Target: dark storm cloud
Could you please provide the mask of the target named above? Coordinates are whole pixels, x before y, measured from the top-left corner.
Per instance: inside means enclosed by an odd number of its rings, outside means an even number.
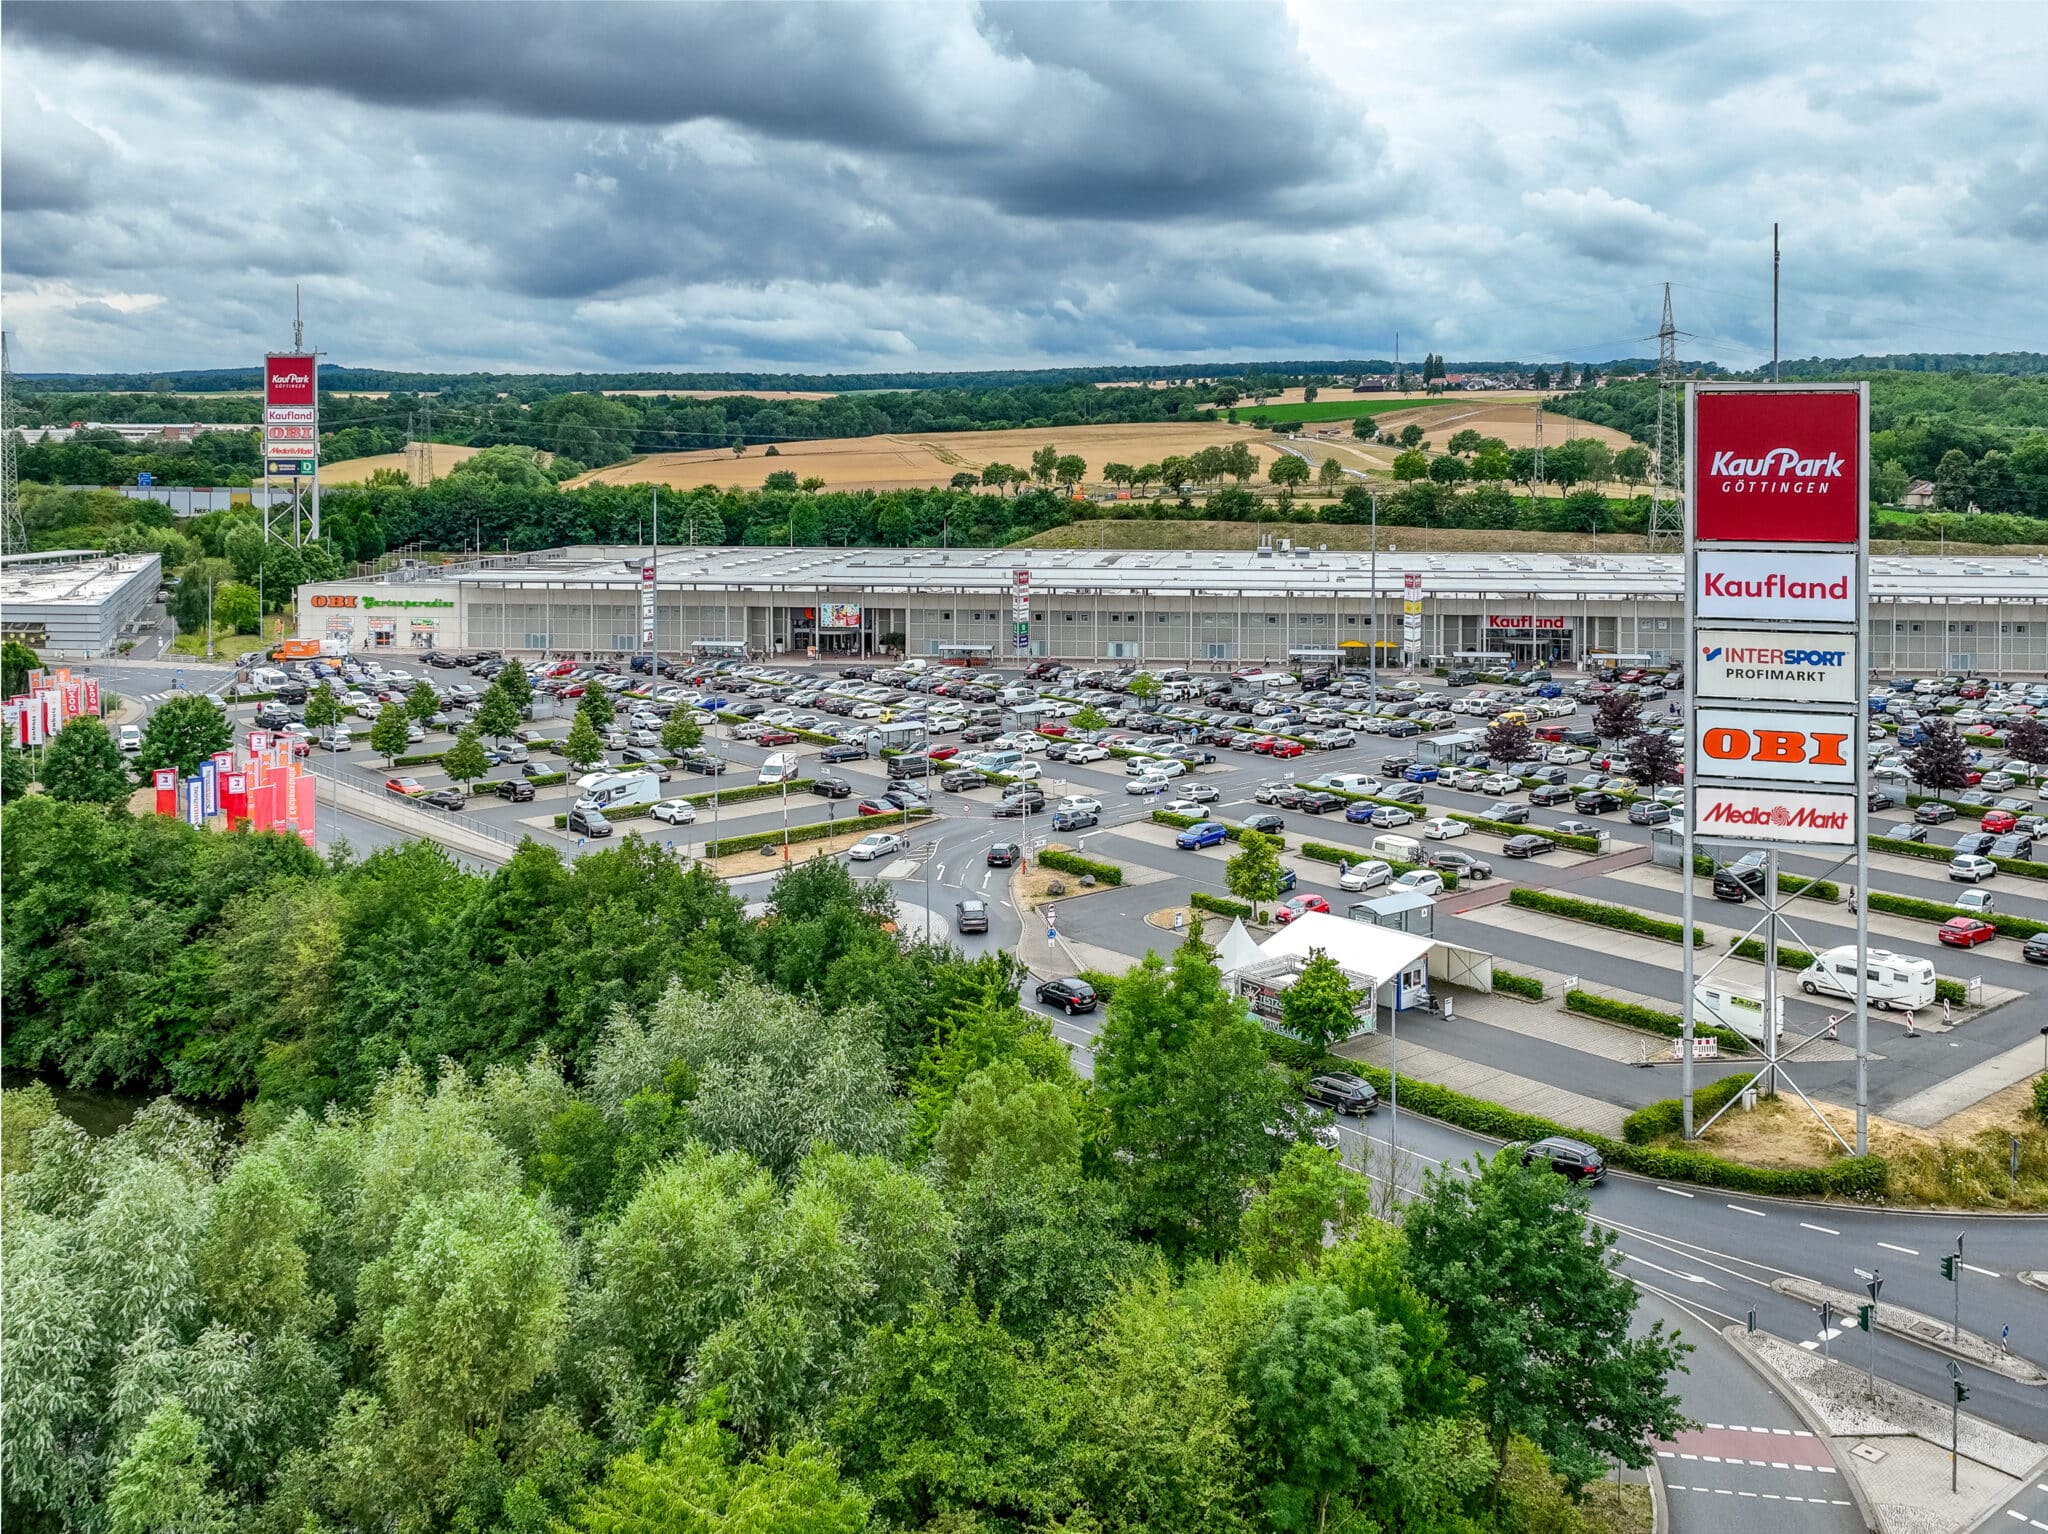
[[[2037,281],[2044,210],[2039,12],[1871,6],[1289,4],[608,5],[16,4],[0,9],[5,289],[18,344],[37,368],[233,363],[278,340],[299,281],[316,335],[335,359],[397,366],[913,368],[1385,352],[1396,328],[1416,351],[1534,358],[1639,354],[1665,279],[1679,282],[1704,356],[1745,364],[1760,344],[1755,304],[1725,295],[1767,290],[1769,221],[1787,220],[1787,318],[1797,351],[1923,349],[1913,325],[2001,323],[1982,349],[2048,344],[2048,306]]]

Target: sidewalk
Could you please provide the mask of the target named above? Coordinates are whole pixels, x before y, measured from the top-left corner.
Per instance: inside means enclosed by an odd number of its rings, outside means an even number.
[[[1331,1052],[1341,1057],[1360,1060],[1385,1070],[1398,1066],[1401,1075],[1482,1099],[1516,1111],[1544,1117],[1564,1125],[1619,1139],[1629,1109],[1565,1089],[1539,1082],[1410,1042],[1396,1048],[1390,1035],[1374,1033],[1337,1045]]]

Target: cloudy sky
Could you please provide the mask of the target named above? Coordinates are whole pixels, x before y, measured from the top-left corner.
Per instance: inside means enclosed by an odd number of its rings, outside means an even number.
[[[1652,351],[1662,282],[1671,280],[1686,354],[1744,367],[1769,354],[1769,223],[1784,223],[1784,355],[2048,349],[2048,8],[2032,5],[1321,4],[641,5],[9,3],[0,15],[0,279],[18,367],[32,371],[245,365],[289,338],[292,283],[303,282],[309,336],[334,362],[399,368],[856,370],[1378,355],[1436,350],[1456,358],[1597,359]]]

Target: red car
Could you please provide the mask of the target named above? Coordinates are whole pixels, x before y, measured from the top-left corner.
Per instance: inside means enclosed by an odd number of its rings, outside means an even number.
[[[586,690],[585,684],[578,682],[562,689],[559,696],[565,698],[578,698],[584,695]]]
[[[939,746],[931,749],[925,753],[931,760],[942,761],[953,759],[958,753],[958,748],[951,746]]]
[[[395,776],[388,779],[385,786],[388,793],[409,798],[422,796],[426,791],[424,785],[410,777]]]
[[[1982,817],[1981,830],[1986,833],[2001,834],[2012,831],[2017,826],[2017,817],[2008,811],[1994,809],[1986,812]]]
[[[550,677],[559,677],[571,675],[576,670],[575,662],[566,660],[556,663],[541,674]]]
[[[788,731],[780,729],[770,729],[762,732],[758,738],[758,743],[765,746],[784,746],[796,743],[800,737]]]
[[[1279,743],[1274,736],[1259,736],[1252,744],[1251,748],[1255,754],[1274,754]]]
[[[1326,898],[1313,894],[1294,896],[1277,910],[1275,919],[1278,924],[1285,925],[1306,913],[1328,913],[1330,908]]]
[[[1631,668],[1620,673],[1618,680],[1624,683],[1640,683],[1646,678],[1646,672],[1637,668]]]
[[[1062,738],[1068,733],[1068,728],[1065,724],[1057,723],[1047,723],[1036,727],[1036,733],[1051,738]]]
[[[1304,747],[1300,742],[1290,739],[1278,739],[1273,743],[1269,754],[1276,758],[1295,758],[1304,754]]]
[[[857,811],[860,816],[884,815],[897,813],[896,806],[871,798],[864,798],[858,802]]]
[[[1939,941],[1944,945],[1965,948],[1974,947],[1990,940],[1997,935],[1997,929],[1990,923],[1971,917],[1955,917],[1942,924],[1937,933]]]

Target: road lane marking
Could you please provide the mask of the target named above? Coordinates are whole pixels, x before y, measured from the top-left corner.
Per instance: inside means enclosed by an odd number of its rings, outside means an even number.
[[[1659,1184],[1656,1186],[1658,1191],[1689,1199],[1696,1197],[1693,1193]]]
[[[1840,1236],[1840,1231],[1803,1221],[1799,1223],[1802,1228],[1831,1236]]]
[[[1969,1264],[1965,1263],[1961,1265],[1968,1270],[1979,1275],[1995,1279],[2001,1277],[1999,1273]]]
[[[1764,1212],[1731,1203],[1725,1206],[1734,1211],[1760,1218],[1768,1218]]]
[[[1888,1242],[1879,1241],[1875,1244],[1882,1248],[1907,1255],[1918,1256],[1919,1252],[1915,1249],[1893,1244]]]
[[[1671,1277],[1695,1284],[1702,1284],[1722,1290],[1722,1286],[1700,1275],[1680,1272],[1666,1268],[1632,1253],[1624,1252],[1624,1260],[1634,1262]]]

